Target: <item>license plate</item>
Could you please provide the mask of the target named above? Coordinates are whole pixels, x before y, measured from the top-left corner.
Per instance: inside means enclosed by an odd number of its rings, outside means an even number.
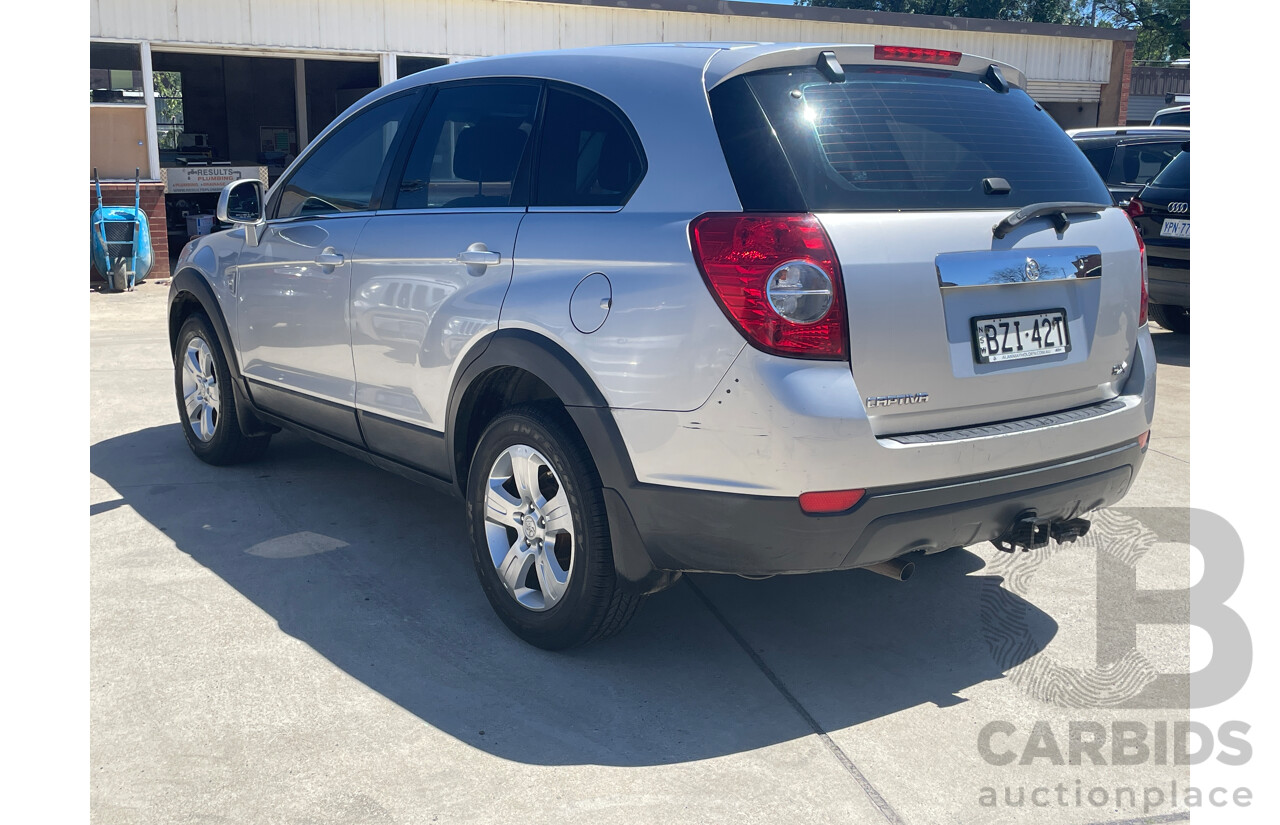
[[[983,364],[1039,357],[1070,352],[1070,344],[1065,309],[1050,309],[1026,314],[977,317],[971,320],[975,358],[978,364]]]
[[[1189,238],[1190,234],[1190,221],[1178,219],[1165,219],[1162,224],[1160,233],[1161,237],[1180,238]]]

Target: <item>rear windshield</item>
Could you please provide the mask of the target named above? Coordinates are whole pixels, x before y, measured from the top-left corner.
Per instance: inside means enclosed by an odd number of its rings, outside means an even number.
[[[1189,110],[1182,110],[1159,115],[1154,118],[1151,125],[1160,126],[1190,126],[1190,117]]]
[[[1175,158],[1152,180],[1150,185],[1157,187],[1190,189],[1190,156],[1189,152],[1184,151]]]
[[[831,84],[813,67],[764,71],[732,79],[712,92],[712,106],[721,140],[745,208],[768,208],[761,191],[781,192],[777,183],[759,179],[787,168],[805,208],[814,211],[1004,209],[1051,201],[1112,202],[1098,174],[1064,131],[1021,90],[998,93],[974,75],[930,69],[885,69],[878,67],[846,67],[847,80]],[[770,163],[766,146],[744,147],[740,133],[751,134],[753,141],[777,140],[786,163]],[[1008,194],[986,194],[986,178],[1004,178],[1010,186]],[[752,128],[750,113],[741,110],[753,101],[771,128]],[[737,82],[745,88],[720,90]]]

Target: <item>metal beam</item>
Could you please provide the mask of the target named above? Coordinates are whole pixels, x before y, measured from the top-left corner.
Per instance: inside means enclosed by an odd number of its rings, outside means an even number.
[[[160,177],[160,166],[158,145],[157,120],[151,53],[149,42],[144,41],[139,44],[144,87],[144,101],[146,108],[145,120],[147,133],[146,142],[149,166],[149,178],[157,181]]]

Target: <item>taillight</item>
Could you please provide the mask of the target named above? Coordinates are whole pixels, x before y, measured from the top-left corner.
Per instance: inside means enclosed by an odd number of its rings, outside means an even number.
[[[1149,299],[1148,262],[1144,239],[1131,214],[1130,222],[1136,237],[1139,249],[1140,257],[1141,282],[1139,320],[1140,326],[1148,323],[1148,303]],[[1141,203],[1138,202],[1139,215],[1141,213]],[[1135,198],[1130,204],[1137,202]]]
[[[835,251],[824,229],[813,215],[715,214],[702,215],[690,224],[691,246],[700,271],[725,314],[754,346],[772,354],[813,359],[841,360],[847,358],[843,287]]]
[[[1144,214],[1145,209],[1143,204],[1138,197],[1135,197],[1130,200],[1126,206],[1126,211],[1131,219],[1135,219]]]
[[[961,62],[962,52],[925,48],[894,46],[874,46],[874,59],[956,66]]]

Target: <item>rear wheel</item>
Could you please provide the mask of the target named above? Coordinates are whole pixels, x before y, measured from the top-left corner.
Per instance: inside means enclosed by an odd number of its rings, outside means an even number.
[[[1189,309],[1175,305],[1149,304],[1148,311],[1149,317],[1161,326],[1170,331],[1182,334],[1189,334]]]
[[[500,415],[485,430],[476,449],[468,485],[468,513],[473,535],[473,558],[484,592],[498,615],[511,631],[532,645],[553,650],[568,648],[616,634],[631,619],[643,597],[624,592],[616,575],[605,508],[598,474],[584,443],[563,410],[528,405]]]
[[[228,465],[256,459],[264,453],[269,443],[270,435],[247,437],[240,427],[228,364],[207,319],[202,314],[194,314],[185,321],[179,333],[175,355],[175,388],[177,404],[185,438],[192,452],[203,461],[216,465]]]

